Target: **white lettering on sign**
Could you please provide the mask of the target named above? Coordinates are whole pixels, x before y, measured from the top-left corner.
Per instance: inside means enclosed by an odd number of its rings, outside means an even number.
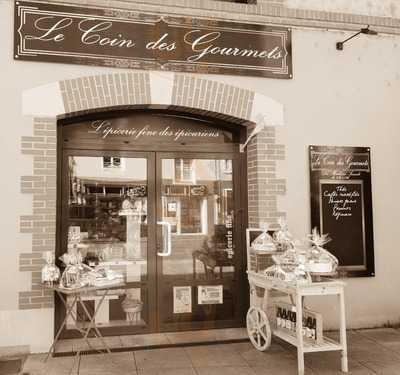
[[[42,17],[37,19],[34,23],[35,28],[40,31],[45,33],[36,36],[32,35],[26,35],[25,38],[29,40],[33,40],[50,41],[59,42],[64,40],[65,38],[64,34],[57,32],[70,26],[73,22],[71,18],[64,18],[51,25],[45,26],[45,24],[49,22],[47,21],[55,19],[51,15],[46,17]]]
[[[126,128],[114,127],[109,120],[97,120],[91,123],[92,130],[89,130],[89,133],[94,133],[99,135],[104,139],[110,136],[122,136],[133,137],[134,139],[138,139],[142,137],[161,137],[172,138],[175,142],[183,138],[218,138],[220,135],[219,131],[210,129],[198,129],[180,128],[172,130],[169,125],[160,130],[154,130],[149,125],[145,125],[139,128],[134,127]]]
[[[233,244],[233,216],[230,214],[231,215],[227,215],[225,226],[226,226],[227,232],[226,236],[227,242],[227,248],[228,258],[231,259],[232,259],[234,255]]]
[[[111,37],[105,36],[100,33],[101,32],[108,30],[113,26],[112,22],[98,22],[93,23],[94,19],[86,19],[79,22],[78,26],[79,30],[83,32],[81,39],[82,43],[88,45],[92,45],[94,44],[102,46],[123,47],[130,48],[135,46],[135,43],[130,39],[126,39],[122,38],[122,34],[117,34],[117,37]]]
[[[203,34],[196,36],[203,31],[199,30],[192,30],[184,35],[184,42],[191,46],[192,51],[198,53],[188,57],[186,61],[193,62],[198,61],[208,55],[234,56],[273,59],[280,59],[284,56],[282,50],[277,46],[269,51],[263,50],[260,51],[255,49],[242,49],[230,46],[231,47],[221,47],[212,42],[219,40],[222,34],[219,32],[212,32]]]
[[[165,51],[163,50],[170,51],[176,49],[176,42],[168,43],[165,41],[168,36],[168,33],[165,33],[160,39],[156,41],[152,41],[146,44],[146,49],[152,50],[156,50]]]
[[[323,197],[328,197],[328,203],[331,207],[332,211],[332,215],[337,221],[342,217],[352,217],[352,212],[353,206],[357,205],[358,200],[356,199],[360,197],[360,193],[356,190],[348,190],[348,186],[344,185],[337,185],[334,191],[329,191],[325,190],[323,193]]]

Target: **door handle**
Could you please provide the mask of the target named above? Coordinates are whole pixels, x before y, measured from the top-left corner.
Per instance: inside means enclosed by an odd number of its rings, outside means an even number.
[[[167,248],[167,251],[159,252],[157,252],[157,255],[160,256],[170,256],[171,254],[171,225],[169,222],[163,221],[158,221],[157,224],[165,227],[167,232],[167,236],[165,237],[163,233],[163,240],[164,244],[163,249]]]

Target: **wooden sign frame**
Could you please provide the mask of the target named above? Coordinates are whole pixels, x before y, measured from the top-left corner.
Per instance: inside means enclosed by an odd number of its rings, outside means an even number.
[[[129,10],[115,9],[17,0],[15,4],[14,43],[14,59],[21,60],[105,66],[115,67],[212,74],[224,74],[254,76],[287,79],[292,78],[291,28],[208,19],[146,13]]]

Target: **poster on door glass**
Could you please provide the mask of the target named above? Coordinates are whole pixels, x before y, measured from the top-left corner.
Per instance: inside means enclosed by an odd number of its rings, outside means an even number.
[[[173,287],[173,298],[174,302],[173,309],[174,314],[187,313],[191,313],[192,311],[192,299],[191,286],[180,286],[178,287]]]
[[[222,304],[223,302],[223,286],[221,285],[214,285],[212,286],[198,286],[198,303],[199,305],[204,304]]]

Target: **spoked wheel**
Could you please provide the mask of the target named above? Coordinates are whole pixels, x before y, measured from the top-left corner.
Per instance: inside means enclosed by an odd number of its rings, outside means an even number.
[[[247,330],[249,337],[253,345],[257,350],[261,351],[265,351],[270,346],[271,342],[271,337],[272,335],[270,325],[266,314],[261,308],[251,306],[249,309],[246,316]]]

